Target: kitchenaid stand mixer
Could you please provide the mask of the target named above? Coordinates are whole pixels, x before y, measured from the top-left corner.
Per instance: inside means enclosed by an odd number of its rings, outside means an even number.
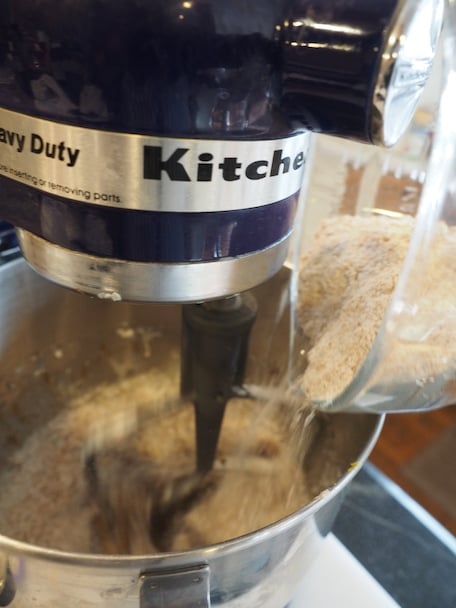
[[[77,2],[60,4],[24,0],[6,3],[0,16],[1,45],[0,120],[0,216],[17,227],[22,251],[30,265],[52,281],[107,301],[106,308],[120,301],[183,303],[181,394],[195,403],[197,426],[197,470],[203,474],[212,464],[226,402],[232,397],[249,395],[242,384],[250,331],[257,307],[247,291],[278,273],[286,259],[307,159],[310,131],[323,132],[377,144],[393,144],[407,126],[429,73],[442,18],[442,2],[385,1],[369,7],[366,2],[229,2]],[[175,604],[200,606],[211,573],[211,592],[221,587],[220,601],[246,593],[262,574],[264,547],[246,541],[249,568],[236,563],[232,582],[224,564],[187,568],[184,558],[171,558],[180,572],[150,577],[141,565],[140,606],[155,607],[154,586],[158,580]],[[9,563],[14,564],[14,552],[7,549],[8,560],[0,564],[0,600],[7,605],[14,597]],[[107,570],[115,604],[115,589],[130,582],[133,574],[108,560],[99,564]],[[197,579],[203,588],[185,599],[173,598],[183,584],[187,591]],[[46,568],[46,561],[38,567],[38,587],[54,573]],[[279,560],[288,546],[288,538],[273,549]],[[219,583],[226,578],[236,592]],[[73,561],[63,559],[63,571]],[[290,526],[287,537],[298,533]],[[97,576],[98,564],[88,576]]]
[[[24,0],[7,4],[1,18],[3,77],[0,87],[0,173],[2,184],[0,216],[16,226],[23,254],[33,268],[56,283],[110,301],[184,302],[182,394],[196,402],[198,471],[210,468],[227,399],[243,395],[243,377],[249,334],[257,308],[244,293],[277,273],[286,259],[306,163],[311,130],[391,146],[408,125],[431,66],[442,17],[442,2],[387,1],[367,7],[365,2],[267,2],[227,3],[217,2],[83,2],[61,5]],[[406,41],[425,41],[417,48]]]
[[[44,6],[28,0],[8,4],[2,16],[4,85],[0,88],[1,180],[0,215],[17,227],[23,255],[38,272],[62,285],[103,298],[134,301],[199,302],[233,296],[265,281],[280,269],[286,258],[307,156],[310,131],[319,131],[379,144],[393,144],[408,125],[431,67],[442,16],[441,2],[388,0],[369,7],[364,3],[261,2],[238,7],[217,2],[116,2],[109,7],[96,2]],[[216,379],[224,393],[215,425],[219,426],[230,390],[240,390],[249,333],[241,326],[239,341],[231,347]],[[203,379],[199,371],[220,351],[220,342],[208,347],[208,339],[204,348],[184,348],[183,393],[202,393],[214,368]],[[211,304],[206,316],[221,327],[242,305],[238,295],[230,303]],[[195,355],[210,348],[205,363],[195,363]],[[197,340],[194,328],[184,340],[187,344]],[[252,324],[254,312],[246,312],[246,327]],[[208,309],[204,303],[188,310]],[[196,412],[211,411],[208,403]],[[231,367],[226,381],[220,374]]]

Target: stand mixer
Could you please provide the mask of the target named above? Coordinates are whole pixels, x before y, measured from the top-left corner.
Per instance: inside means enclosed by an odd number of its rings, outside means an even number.
[[[53,6],[25,0],[7,4],[2,16],[3,80],[0,90],[1,180],[0,216],[17,227],[22,252],[32,267],[54,282],[104,299],[167,302],[201,302],[185,312],[182,392],[195,400],[198,425],[199,468],[210,468],[226,401],[241,388],[250,325],[254,322],[254,305],[247,306],[239,294],[265,281],[280,269],[286,258],[307,157],[311,130],[391,146],[407,127],[429,73],[442,18],[442,2],[388,0],[369,7],[364,3],[265,2],[226,6],[219,2],[116,2],[110,7],[92,1]],[[217,367],[209,364],[228,348]],[[225,336],[238,334],[229,347]],[[213,329],[225,338],[214,340]]]
[[[24,257],[35,270],[55,283],[108,301],[183,303],[181,394],[195,403],[197,438],[197,470],[203,473],[211,468],[227,400],[245,394],[243,382],[250,330],[255,320],[256,305],[247,292],[279,272],[287,258],[308,156],[311,132],[320,132],[380,145],[393,145],[409,124],[431,67],[442,19],[443,3],[430,0],[387,0],[374,4],[362,0],[317,3],[305,0],[256,2],[142,1],[56,3],[18,0],[7,2],[0,17],[2,78],[0,84],[0,216],[15,226]]]

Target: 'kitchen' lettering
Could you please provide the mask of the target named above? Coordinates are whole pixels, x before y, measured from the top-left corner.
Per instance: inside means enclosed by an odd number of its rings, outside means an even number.
[[[236,181],[244,177],[250,180],[257,180],[274,177],[301,169],[305,162],[305,156],[303,151],[298,152],[294,157],[285,156],[282,149],[275,150],[271,158],[255,160],[244,167],[237,157],[225,157],[214,163],[214,158],[212,154],[207,152],[199,154],[198,161],[194,167],[189,166],[190,162],[184,163],[183,157],[189,152],[189,148],[176,148],[167,158],[163,159],[162,148],[158,146],[144,146],[143,171],[143,179],[160,180],[165,172],[171,181],[190,182],[194,180],[200,182],[212,182],[214,170],[219,170],[224,181]]]

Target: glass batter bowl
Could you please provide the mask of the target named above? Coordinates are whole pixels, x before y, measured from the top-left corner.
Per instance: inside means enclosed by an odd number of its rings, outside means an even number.
[[[409,222],[410,239],[402,266],[375,338],[356,372],[340,390],[322,397],[308,395],[316,407],[325,411],[362,411],[385,412],[426,410],[454,403],[456,396],[456,277],[452,270],[456,254],[456,124],[454,116],[456,100],[456,8],[454,2],[450,2],[438,60],[428,86],[428,94],[416,114],[414,123],[393,150],[380,150],[323,137],[314,142],[312,175],[307,192],[307,200],[302,213],[302,232],[295,246],[300,255],[311,247],[315,229],[327,218],[336,218],[333,229],[337,231],[337,216],[349,215],[386,221],[385,235],[390,235],[399,223]],[[299,348],[294,356],[294,367],[291,371],[293,390],[302,393],[302,385],[296,379],[309,363],[310,350]],[[342,351],[346,344],[342,341],[324,354],[329,358],[337,355],[341,360],[351,355]],[[306,297],[312,298],[311,287],[295,285],[293,292],[299,308],[300,288]],[[368,300],[359,320],[367,319],[371,313]],[[295,330],[302,333],[298,320]]]

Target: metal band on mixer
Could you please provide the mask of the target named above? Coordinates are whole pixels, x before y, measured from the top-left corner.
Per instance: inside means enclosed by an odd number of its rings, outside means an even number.
[[[59,198],[100,206],[145,211],[188,212],[215,212],[245,209],[247,200],[249,208],[264,206],[289,197],[300,189],[307,155],[310,133],[303,132],[285,139],[247,140],[188,139],[103,131],[54,122],[0,108],[0,175]]]

